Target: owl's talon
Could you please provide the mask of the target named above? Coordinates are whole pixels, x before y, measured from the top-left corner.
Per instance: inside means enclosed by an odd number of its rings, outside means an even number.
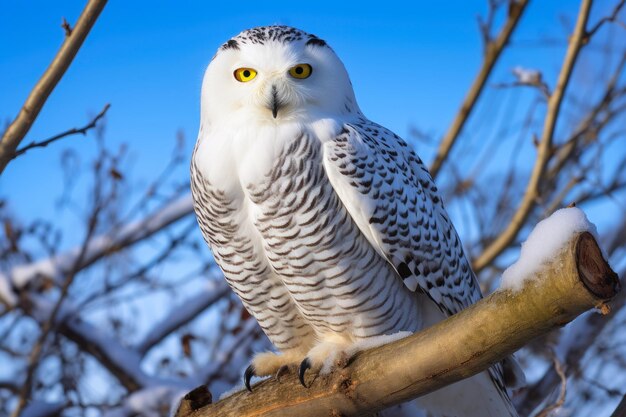
[[[275,376],[276,380],[280,382],[280,377],[285,374],[289,371],[289,365],[282,365],[277,371]]]
[[[299,379],[302,385],[306,388],[308,388],[305,383],[304,381],[304,377],[307,370],[311,368],[311,362],[307,356],[301,363],[299,369]]]
[[[249,365],[246,369],[244,373],[244,383],[246,387],[249,392],[253,392],[252,391],[250,383],[251,378],[256,375],[255,373],[255,369],[253,365]]]

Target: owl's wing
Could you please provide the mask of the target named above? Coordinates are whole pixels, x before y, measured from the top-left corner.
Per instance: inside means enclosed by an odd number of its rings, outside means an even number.
[[[341,132],[333,139],[324,144],[324,166],[333,187],[353,219],[372,245],[395,269],[409,289],[422,291],[432,299],[446,316],[454,314],[480,299],[481,293],[458,236],[445,210],[435,185],[427,169],[412,149],[399,137],[385,128],[365,120],[354,123],[345,124]]]
[[[335,191],[359,228],[373,246],[393,267],[409,289],[424,292],[447,317],[454,314],[482,298],[479,286],[467,259],[456,231],[449,218],[433,181],[426,167],[412,149],[399,137],[385,128],[365,120],[355,123],[345,124],[341,132],[332,140],[324,143],[324,167]],[[508,405],[513,409],[504,385],[504,366],[515,374],[510,382],[513,386],[523,382],[523,373],[512,357],[494,365],[487,371],[496,388]]]

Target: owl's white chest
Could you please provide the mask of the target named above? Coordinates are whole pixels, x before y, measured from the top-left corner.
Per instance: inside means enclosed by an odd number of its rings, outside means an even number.
[[[253,239],[256,250],[272,268],[280,286],[286,288],[303,318],[319,334],[347,334],[356,339],[406,330],[413,331],[419,327],[420,321],[414,308],[414,297],[399,281],[392,268],[376,251],[350,216],[328,178],[323,165],[323,142],[335,136],[340,124],[327,121],[305,127],[300,124],[243,128],[234,133],[213,131],[206,142],[200,143],[195,156],[195,164],[205,178],[231,201],[236,210],[229,220],[242,234]],[[218,229],[223,219],[208,219],[215,222],[214,229]]]
[[[211,128],[200,137],[198,147],[194,156],[197,167],[208,181],[219,186],[228,195],[244,203],[244,197],[245,189],[250,185],[259,184],[274,166],[279,155],[294,139],[303,134],[309,135],[312,140],[317,140],[321,143],[331,139],[341,127],[341,121],[332,119],[323,119],[310,123],[303,123],[297,122],[276,124],[272,123],[217,127]]]

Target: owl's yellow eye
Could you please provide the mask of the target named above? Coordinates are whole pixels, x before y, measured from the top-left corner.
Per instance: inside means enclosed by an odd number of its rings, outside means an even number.
[[[234,71],[234,75],[235,79],[241,82],[246,82],[250,81],[256,77],[257,73],[254,69],[250,68],[239,68]]]
[[[293,77],[299,79],[303,79],[307,78],[311,75],[312,71],[312,67],[308,64],[299,64],[289,69],[289,74]]]

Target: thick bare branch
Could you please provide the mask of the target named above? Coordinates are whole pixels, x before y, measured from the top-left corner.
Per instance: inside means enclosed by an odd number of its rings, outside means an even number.
[[[186,415],[190,417],[227,416],[296,416],[301,417],[326,415],[354,416],[372,413],[409,400],[480,372],[509,355],[532,339],[572,320],[582,312],[601,305],[616,294],[619,289],[619,279],[603,258],[595,240],[590,233],[585,232],[576,236],[558,256],[518,292],[497,291],[466,310],[417,334],[384,346],[358,354],[348,367],[326,376],[316,377],[307,390],[301,386],[296,375],[282,376],[280,382],[272,378],[255,385],[252,393],[241,391],[214,404],[202,407]],[[441,354],[441,346],[446,346],[446,355]]]
[[[52,62],[32,90],[16,118],[5,131],[0,142],[0,176],[13,157],[18,146],[31,127],[50,94],[65,73],[106,4],[107,0],[89,0],[71,33],[65,37],[64,41]]]
[[[510,4],[509,12],[507,20],[495,40],[488,40],[485,49],[485,54],[482,65],[456,116],[447,132],[441,141],[435,158],[430,168],[431,177],[436,178],[441,168],[462,130],[482,92],[487,81],[501,53],[506,46],[525,9],[528,4],[529,0],[513,0]]]
[[[570,40],[564,61],[562,65],[554,91],[549,99],[541,140],[538,147],[538,152],[534,167],[527,185],[523,199],[505,230],[493,241],[486,247],[480,256],[473,261],[473,268],[477,273],[488,265],[505,249],[513,242],[532,210],[535,206],[544,172],[553,151],[553,137],[564,95],[580,51],[586,42],[586,27],[591,7],[592,0],[582,0],[575,28]]]

